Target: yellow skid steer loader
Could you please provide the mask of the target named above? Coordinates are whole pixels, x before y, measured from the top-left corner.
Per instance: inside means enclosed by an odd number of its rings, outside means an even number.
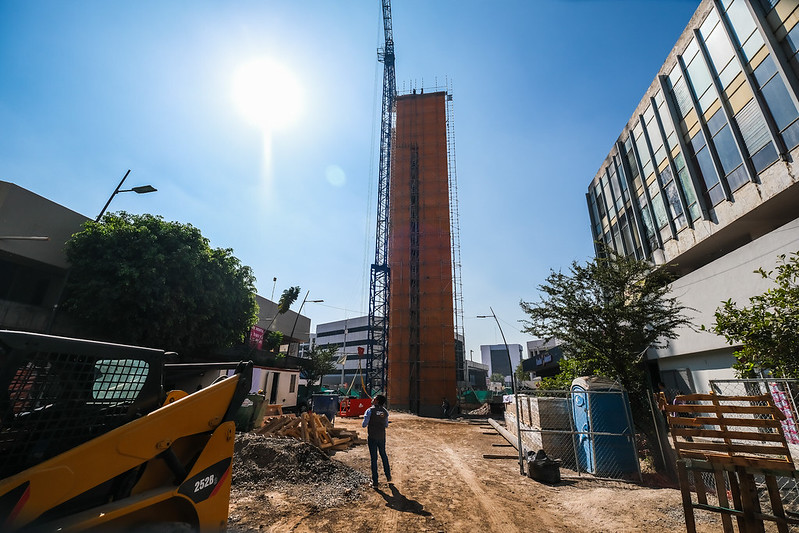
[[[250,388],[253,363],[239,363],[235,374],[192,393],[163,390],[165,368],[179,365],[165,365],[165,353],[159,350],[38,334],[0,330],[0,531],[150,531],[157,523],[160,531],[224,531],[227,523],[235,429],[234,416]]]

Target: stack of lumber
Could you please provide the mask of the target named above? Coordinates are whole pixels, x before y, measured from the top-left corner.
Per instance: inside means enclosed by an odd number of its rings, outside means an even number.
[[[344,450],[355,444],[361,444],[366,441],[359,438],[357,432],[340,428],[335,428],[326,416],[306,411],[299,416],[289,415],[284,415],[265,417],[262,426],[254,430],[257,433],[269,436],[283,436],[292,437],[312,444],[323,450],[332,450],[337,451]]]

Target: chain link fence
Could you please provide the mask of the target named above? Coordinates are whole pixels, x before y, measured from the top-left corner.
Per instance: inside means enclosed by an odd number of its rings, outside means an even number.
[[[537,394],[520,394],[506,397],[504,416],[506,429],[517,438],[517,408],[519,413],[518,423],[525,452],[542,450],[551,458],[561,460],[561,470],[564,475],[591,475],[595,477],[641,481],[641,474],[636,447],[636,438],[627,393],[618,390],[606,391],[587,390],[583,391],[543,391]]]

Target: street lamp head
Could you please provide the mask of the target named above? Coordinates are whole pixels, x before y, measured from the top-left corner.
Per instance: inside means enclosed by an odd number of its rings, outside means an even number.
[[[475,317],[477,318],[481,318],[479,319],[487,318],[491,318],[490,316],[484,315],[479,315],[477,316]]]
[[[324,302],[323,298],[318,300],[309,300],[308,303],[320,303]]]
[[[143,194],[148,193],[155,192],[158,190],[152,186],[148,184],[148,185],[134,187],[130,190],[138,194]]]

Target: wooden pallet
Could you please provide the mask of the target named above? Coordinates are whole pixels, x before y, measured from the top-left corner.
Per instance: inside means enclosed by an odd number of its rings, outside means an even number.
[[[292,437],[312,444],[323,450],[332,450],[337,451],[344,450],[355,444],[363,444],[366,440],[360,439],[356,431],[352,431],[341,428],[335,428],[326,416],[310,412],[306,412],[299,416],[289,415],[268,416],[264,418],[262,426],[253,431],[264,435]]]
[[[771,395],[747,396],[720,396],[713,394],[691,394],[677,397],[671,406],[661,399],[660,408],[666,414],[675,450],[678,456],[677,468],[688,533],[696,532],[694,514],[695,509],[721,513],[724,533],[733,533],[732,517],[736,517],[739,532],[764,532],[764,520],[776,522],[778,531],[787,533],[789,524],[799,524],[799,520],[786,517],[776,480],[777,476],[799,478],[788,448],[781,423],[786,418],[775,405]],[[762,512],[754,478],[755,474],[764,476],[771,506],[771,514]],[[718,505],[708,505],[707,492],[702,473],[712,474],[717,488]],[[690,473],[697,496],[697,503],[692,501]]]

